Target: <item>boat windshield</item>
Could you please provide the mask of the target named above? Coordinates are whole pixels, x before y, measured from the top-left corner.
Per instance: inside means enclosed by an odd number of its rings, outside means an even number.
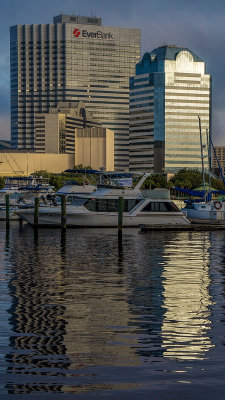
[[[85,203],[86,199],[73,197],[70,204],[74,206],[81,206]]]

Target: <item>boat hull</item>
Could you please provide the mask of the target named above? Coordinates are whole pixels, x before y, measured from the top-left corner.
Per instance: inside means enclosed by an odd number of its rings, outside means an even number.
[[[12,220],[19,220],[20,218],[16,213],[14,210],[10,210],[9,213],[9,219]],[[0,209],[0,221],[5,221],[6,219],[6,210],[4,209]]]
[[[185,208],[181,210],[186,213],[184,214],[187,215],[187,218],[202,220],[224,220],[225,218],[225,212],[221,210],[211,210],[211,208],[199,209],[185,209]]]
[[[182,213],[165,213],[159,212],[161,213],[155,213],[132,215],[128,213],[123,213],[123,226],[133,227],[141,225],[184,225],[190,223]],[[118,227],[118,213],[94,213],[74,212],[73,210],[67,209],[66,223],[68,227]],[[61,227],[61,208],[52,209],[46,208],[39,211],[38,225],[43,226],[52,226]],[[34,214],[33,210],[26,210],[18,212],[20,216],[32,225],[34,224]]]

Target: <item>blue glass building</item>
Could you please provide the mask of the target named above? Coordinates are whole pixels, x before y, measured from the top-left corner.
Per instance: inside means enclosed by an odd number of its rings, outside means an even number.
[[[145,53],[142,59],[136,66],[136,75],[130,79],[130,114],[129,137],[129,171],[147,171],[159,173],[166,172],[175,172],[183,168],[201,169],[199,122],[198,115],[201,119],[203,143],[207,143],[206,132],[211,130],[211,76],[205,73],[205,62],[187,48],[178,47],[174,45],[166,45],[157,48],[150,52]]]

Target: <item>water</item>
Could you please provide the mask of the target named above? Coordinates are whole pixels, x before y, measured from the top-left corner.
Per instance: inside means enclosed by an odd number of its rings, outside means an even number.
[[[79,399],[127,399],[132,400],[153,399],[202,399],[224,400],[225,378],[225,232],[155,232],[141,235],[137,229],[124,229],[123,245],[118,245],[116,229],[70,229],[63,235],[58,229],[40,229],[37,235],[27,224],[20,227],[16,222],[11,225],[10,232],[6,234],[4,222],[0,224],[0,327],[1,331],[0,352],[0,398],[20,400]]]

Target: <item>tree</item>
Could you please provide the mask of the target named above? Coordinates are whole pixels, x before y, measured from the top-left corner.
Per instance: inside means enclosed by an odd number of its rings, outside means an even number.
[[[167,182],[166,183],[166,178],[164,175],[158,174],[152,174],[154,175],[150,175],[145,181],[144,184],[144,188],[147,189],[162,188],[166,188]]]
[[[225,190],[223,181],[219,180],[221,179],[211,178],[211,186],[217,190]]]
[[[82,170],[82,169],[87,170],[92,170],[92,167],[88,165],[89,166],[83,166],[83,164],[77,164],[79,165],[74,165],[73,169]]]
[[[187,187],[188,185],[188,189],[194,189],[202,185],[203,180],[202,175],[198,170],[193,170],[183,169],[179,171],[170,179],[174,184],[174,186],[181,187]]]

